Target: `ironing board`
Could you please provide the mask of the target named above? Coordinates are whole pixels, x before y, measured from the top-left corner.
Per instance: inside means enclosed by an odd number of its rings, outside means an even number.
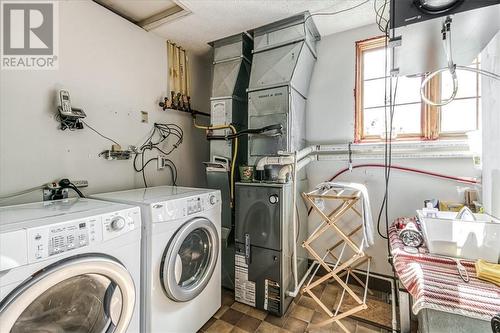
[[[407,252],[399,236],[398,225],[403,225],[409,222],[416,222],[416,218],[398,218],[389,229],[389,236],[394,269],[400,281],[413,298],[413,313],[418,316],[420,330],[425,333],[438,332],[490,332],[490,321],[495,314],[500,313],[500,287],[488,282],[480,280],[476,277],[474,261],[460,260],[462,264],[468,272],[471,281],[465,281],[461,278],[455,260],[433,256],[424,245],[419,248],[417,253]]]
[[[362,199],[362,192],[354,188],[344,187],[338,184],[328,184],[324,186],[319,186],[311,192],[301,194],[303,199],[322,220],[320,224],[302,245],[316,261],[318,265],[301,291],[308,294],[330,318],[310,326],[310,331],[335,322],[345,332],[350,332],[343,324],[341,320],[367,308],[366,298],[369,291],[368,284],[371,258],[365,254],[366,240],[363,236],[360,244],[355,243],[354,236],[364,231],[364,222],[363,215],[355,205]],[[329,308],[314,294],[314,289],[323,284],[328,283],[333,278],[342,288],[341,298],[335,310]],[[338,222],[350,212],[354,213],[357,218],[358,225],[350,230],[342,230]],[[332,236],[328,239],[338,240],[322,254],[313,247],[322,235]],[[339,311],[344,300],[345,292],[354,299],[355,305],[350,309],[341,313]],[[352,270],[364,264],[366,265],[366,277],[364,281]],[[350,276],[354,279],[363,287],[362,292],[354,290],[348,283]],[[326,274],[315,280],[313,280],[320,266],[325,270]],[[333,265],[327,262],[327,258],[334,260],[337,264]],[[333,204],[334,209],[328,208],[327,202]],[[340,248],[340,253],[335,252]]]

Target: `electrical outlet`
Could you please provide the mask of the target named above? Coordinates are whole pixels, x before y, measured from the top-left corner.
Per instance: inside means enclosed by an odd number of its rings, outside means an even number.
[[[141,111],[141,122],[144,123],[148,123],[149,121],[148,112],[144,111]]]
[[[77,187],[79,188],[88,187],[88,181],[86,180],[72,180],[71,182]]]
[[[158,155],[157,158],[157,169],[160,170],[164,169],[165,168],[165,164],[164,160],[165,156],[161,155]]]

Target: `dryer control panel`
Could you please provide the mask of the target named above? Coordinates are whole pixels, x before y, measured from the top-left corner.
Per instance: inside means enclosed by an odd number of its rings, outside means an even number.
[[[162,222],[174,220],[186,217],[200,213],[204,211],[218,207],[220,210],[221,199],[219,190],[211,193],[205,193],[200,195],[158,203],[152,205],[152,222]]]
[[[109,240],[116,237],[133,230],[140,225],[140,208],[134,208],[117,212],[89,217],[82,219],[45,226],[28,229],[28,261],[31,262],[39,261],[59,254]]]

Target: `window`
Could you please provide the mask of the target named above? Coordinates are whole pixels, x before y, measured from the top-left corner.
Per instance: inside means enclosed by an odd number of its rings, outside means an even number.
[[[394,100],[393,137],[397,140],[433,140],[442,138],[465,137],[466,132],[478,129],[480,110],[480,85],[479,74],[471,72],[458,71],[459,89],[454,101],[444,107],[434,107],[421,102],[420,91],[422,77],[398,77],[397,82],[397,92]],[[379,37],[356,43],[356,77],[355,98],[356,102],[355,127],[355,142],[370,141],[378,141],[383,139],[385,130],[385,112],[390,110],[386,106],[385,95],[389,96],[391,89],[388,68],[386,69],[386,55],[390,56],[385,49],[385,37]],[[437,76],[428,83],[426,87],[427,94],[434,100],[439,100],[441,96],[450,96],[452,88],[452,81],[449,74],[445,73]],[[479,68],[479,60],[475,60],[471,66]],[[393,92],[397,81],[393,79]]]

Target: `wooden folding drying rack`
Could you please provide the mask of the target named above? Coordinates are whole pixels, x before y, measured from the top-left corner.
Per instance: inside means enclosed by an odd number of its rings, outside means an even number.
[[[368,288],[368,283],[371,258],[364,253],[363,246],[365,241],[363,237],[360,245],[356,244],[353,238],[359,232],[363,233],[363,215],[355,206],[361,198],[361,192],[357,190],[346,188],[326,186],[322,188],[318,188],[308,193],[302,193],[304,200],[321,217],[322,221],[316,229],[302,245],[315,260],[313,264],[318,266],[314,269],[310,269],[312,273],[302,291],[310,296],[326,313],[330,318],[311,326],[310,331],[335,322],[346,332],[350,332],[340,320],[367,308],[366,300],[367,292],[372,293]],[[342,288],[342,293],[335,310],[329,308],[314,294],[313,289],[327,282],[333,278]],[[333,239],[340,239],[321,256],[311,245],[326,232],[333,232]],[[346,232],[341,229],[338,222],[351,210],[360,218],[360,223],[353,230]],[[355,300],[357,305],[343,312],[339,311],[344,300],[345,291]],[[355,269],[366,262],[366,277],[364,281],[356,275]],[[358,289],[357,294],[348,283],[350,276],[362,286],[362,295]],[[327,273],[318,279],[313,280],[321,266]],[[328,213],[328,202],[341,203]],[[326,262],[327,257],[333,258],[336,263],[332,264]],[[340,254],[336,255],[334,251],[342,246]],[[350,249],[349,254],[345,254],[346,247]],[[325,205],[318,205],[322,200]],[[346,278],[342,279],[345,274]]]

